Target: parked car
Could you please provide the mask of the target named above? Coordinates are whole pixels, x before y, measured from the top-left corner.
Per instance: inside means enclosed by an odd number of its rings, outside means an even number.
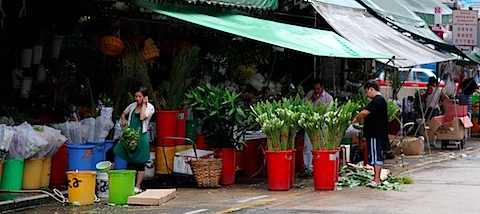
[[[424,68],[412,68],[410,72],[409,73],[409,68],[401,68],[399,69],[400,73],[400,79],[404,81],[403,86],[406,87],[427,87],[428,81],[430,77],[436,77],[435,73],[433,70]],[[381,72],[379,76],[376,80],[380,85],[381,86],[389,86],[390,84],[388,80],[385,81],[385,73]],[[443,87],[445,83],[444,81],[440,80],[439,83],[439,87]]]

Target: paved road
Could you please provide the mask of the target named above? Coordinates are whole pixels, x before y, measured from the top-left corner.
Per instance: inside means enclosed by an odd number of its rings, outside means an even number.
[[[283,192],[268,191],[263,184],[257,185],[237,185],[215,189],[180,188],[176,198],[158,207],[140,207],[136,206],[124,207],[111,207],[107,205],[100,205],[80,207],[76,208],[57,204],[52,204],[31,210],[24,211],[19,213],[103,213],[205,213],[225,213],[229,212],[244,213],[273,213],[277,214],[286,213],[433,213],[437,214],[444,213],[478,213],[480,209],[478,198],[480,190],[480,152],[474,152],[465,157],[442,162],[429,164],[404,173],[412,177],[416,183],[409,185],[401,185],[400,189],[404,191],[383,191],[364,187],[348,188],[332,191],[313,191],[312,180],[302,180],[298,188]]]

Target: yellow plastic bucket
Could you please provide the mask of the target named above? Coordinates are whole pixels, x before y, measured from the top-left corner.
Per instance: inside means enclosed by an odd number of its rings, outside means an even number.
[[[174,157],[176,150],[176,146],[171,146],[173,147],[157,147],[156,155],[156,159],[155,172],[158,174],[171,174],[173,170],[173,167]],[[167,165],[169,170],[167,170]]]
[[[32,158],[30,159],[26,159],[24,163],[23,176],[22,185],[22,189],[27,190],[40,189],[41,176],[42,172],[42,167],[44,159],[45,158]]]
[[[40,183],[40,188],[47,187],[49,186],[51,169],[51,163],[52,157],[45,157],[43,161],[42,168]]]
[[[176,152],[180,152],[186,150],[186,145],[176,145],[175,148],[176,148]]]
[[[193,149],[193,145],[185,145],[185,150],[192,149]]]
[[[96,171],[67,171],[68,189],[68,198],[69,202],[75,205],[89,205],[94,203],[95,197],[96,173]]]

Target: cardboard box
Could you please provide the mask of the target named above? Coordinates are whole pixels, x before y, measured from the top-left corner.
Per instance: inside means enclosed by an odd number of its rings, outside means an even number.
[[[434,136],[437,131],[442,125],[445,121],[445,116],[441,115],[443,116],[438,116],[434,117],[428,121],[426,125],[430,128],[429,129],[423,133],[423,136],[429,140],[432,140]],[[428,139],[427,137],[428,135]]]
[[[468,135],[467,129],[473,126],[473,125],[468,116],[463,116],[465,117],[454,117],[451,122],[445,122],[436,132],[437,140],[458,140],[465,139],[469,136]]]
[[[424,138],[422,137],[418,137],[420,138],[415,137],[405,136],[405,138],[402,136],[389,135],[390,140],[392,147],[396,150],[393,152],[397,155],[401,154],[400,148],[393,147],[396,145],[401,141],[401,146],[405,155],[419,155],[423,153],[424,151]],[[402,140],[403,137],[403,142]]]
[[[468,106],[464,105],[450,105],[446,106],[445,118],[445,122],[449,122],[453,120],[454,117],[462,117],[467,116],[468,110]]]
[[[189,164],[188,165],[188,161],[192,159],[196,159],[195,154],[193,149],[189,149],[187,150],[175,153],[174,158],[173,168],[173,172],[178,173],[184,174],[193,175],[193,173]],[[199,159],[213,159],[214,155],[213,151],[201,150],[197,149],[196,151]]]

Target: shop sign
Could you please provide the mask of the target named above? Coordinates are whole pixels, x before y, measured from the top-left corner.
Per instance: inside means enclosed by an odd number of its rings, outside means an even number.
[[[478,11],[474,10],[452,10],[453,13],[452,18],[452,28],[453,26],[452,35],[452,45],[471,46],[476,46],[478,38],[477,39],[478,25]]]

